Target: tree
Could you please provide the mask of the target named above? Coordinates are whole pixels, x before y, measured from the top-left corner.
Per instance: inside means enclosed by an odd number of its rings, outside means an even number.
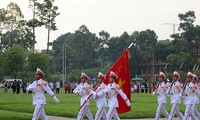
[[[5,57],[4,53],[0,51],[0,62],[1,60],[0,65],[0,79],[3,79],[4,75],[4,71],[5,63]]]
[[[190,68],[190,71],[195,63],[194,59],[193,58],[189,53],[181,52],[177,54],[169,54],[171,55],[167,56],[167,60],[173,67],[178,68],[179,68],[179,67],[183,62],[185,66],[186,64],[187,66],[185,67]]]
[[[8,74],[12,76],[16,79],[17,77],[18,72],[22,70],[24,62],[25,62],[26,57],[25,52],[24,52],[22,47],[19,45],[12,45],[14,46],[10,48],[6,54],[5,60],[6,64],[6,69]]]
[[[33,47],[32,45],[33,52],[34,54],[36,40],[35,39],[35,29],[36,27],[40,27],[44,24],[42,22],[37,19],[36,12],[39,10],[36,9],[36,5],[39,5],[40,4],[40,0],[29,0],[29,7],[32,9],[33,13],[33,18],[28,21],[27,24],[28,26],[32,28],[32,33]]]
[[[41,22],[43,22],[48,31],[47,38],[47,54],[49,50],[50,41],[49,43],[50,35],[50,31],[52,31],[53,29],[53,31],[57,30],[55,19],[59,14],[57,11],[58,10],[58,6],[54,6],[54,4],[53,6],[54,0],[43,0],[45,1],[41,4],[36,3],[38,4],[36,4],[38,11],[37,13],[36,11],[36,14],[39,18]]]
[[[35,72],[36,68],[41,68],[44,72],[46,75],[44,75],[48,77],[49,73],[49,69],[50,59],[48,55],[44,53],[39,53],[35,52],[37,53],[29,53],[28,55],[29,69],[29,70],[33,72],[34,70]]]
[[[12,48],[13,42],[13,38],[12,34],[13,36],[12,32],[17,26],[19,23],[19,21],[23,19],[24,17],[19,6],[15,3],[11,2],[7,7],[6,14],[6,23],[7,27],[6,28],[11,31],[10,34],[11,32],[10,37],[10,42],[11,40],[10,44],[12,45],[10,45]]]

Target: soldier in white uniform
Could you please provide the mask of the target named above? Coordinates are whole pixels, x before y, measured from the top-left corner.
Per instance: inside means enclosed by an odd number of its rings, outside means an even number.
[[[93,92],[92,93],[97,105],[98,110],[97,111],[96,115],[95,116],[95,120],[101,120],[102,117],[103,119],[104,120],[106,119],[106,109],[107,105],[106,98],[106,94],[102,94],[104,93],[102,92],[105,88],[106,86],[105,83],[104,85],[105,75],[100,72],[99,71],[98,78],[98,85],[97,89]]]
[[[117,114],[116,108],[120,106],[119,105],[117,97],[118,94],[121,95],[121,96],[125,101],[127,105],[127,106],[131,106],[129,99],[127,97],[120,88],[118,84],[115,83],[115,80],[119,78],[118,77],[113,71],[111,71],[109,77],[109,81],[110,83],[108,84],[103,92],[103,93],[108,95],[108,104],[109,110],[106,116],[106,120],[111,120],[113,116],[114,120],[120,120],[119,116],[118,118],[118,112]]]
[[[162,72],[160,72],[159,77],[158,81],[159,79],[159,81],[157,85],[157,89],[152,93],[154,96],[157,96],[158,104],[157,110],[156,113],[155,120],[159,120],[160,116],[160,112],[162,112],[165,116],[167,119],[169,116],[169,115],[165,108],[165,104],[167,103],[166,95],[165,95],[167,88],[166,83],[165,85],[164,79],[166,79],[166,75]]]
[[[194,74],[193,75],[192,81],[194,85],[193,89],[195,90],[195,94],[193,94],[194,100],[192,107],[192,111],[194,111],[194,113],[198,118],[200,120],[200,114],[197,108],[197,107],[199,103],[200,90],[197,82],[198,81],[198,77]]]
[[[181,88],[180,84],[178,80],[180,77],[179,73],[175,71],[174,70],[173,76],[173,80],[171,84],[166,93],[167,93],[170,98],[171,98],[171,102],[172,106],[170,114],[168,120],[173,120],[175,114],[176,112],[176,114],[179,118],[181,120],[183,119],[183,115],[182,114],[179,110],[178,105],[179,103],[180,105],[181,101],[179,94],[181,93]]]
[[[37,68],[37,70],[35,74],[35,81],[31,84],[28,86],[27,85],[27,90],[30,91],[32,91],[33,95],[32,93],[33,101],[33,105],[35,105],[35,109],[33,115],[32,120],[38,120],[40,116],[42,119],[43,120],[48,120],[48,119],[45,113],[44,108],[45,103],[46,105],[46,100],[44,94],[45,91],[51,96],[56,103],[60,102],[59,101],[53,92],[49,87],[47,82],[43,80],[42,79],[42,78],[44,75],[43,71],[41,69]]]
[[[80,105],[84,105],[83,104],[87,98],[88,96],[92,91],[91,87],[87,82],[89,78],[87,75],[88,74],[82,73],[81,74],[81,82],[76,88],[73,92],[79,95],[80,97]],[[88,107],[90,103],[89,100],[88,100],[85,105],[81,108],[78,114],[77,120],[83,120],[84,115],[86,114],[86,116],[87,116],[89,120],[93,120],[93,117]]]
[[[193,112],[192,110],[192,105],[194,101],[194,95],[195,89],[193,89],[194,85],[191,81],[193,77],[193,74],[190,72],[188,72],[187,75],[187,80],[185,85],[183,89],[181,94],[179,95],[183,98],[184,104],[186,107],[183,120],[188,120],[189,116],[193,117],[191,118],[195,120],[194,110]]]

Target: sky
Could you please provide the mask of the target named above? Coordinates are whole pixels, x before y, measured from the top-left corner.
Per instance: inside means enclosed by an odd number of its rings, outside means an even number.
[[[116,36],[120,36],[125,31],[130,34],[136,31],[140,31],[148,29],[151,29],[155,31],[157,35],[159,40],[171,39],[169,35],[173,33],[173,24],[176,23],[176,32],[178,32],[178,25],[180,22],[177,15],[180,13],[184,13],[190,10],[195,11],[196,16],[196,20],[195,24],[200,24],[200,0],[55,0],[55,5],[58,6],[60,15],[56,19],[56,24],[59,30],[51,32],[50,41],[51,42],[59,36],[68,32],[73,32],[76,30],[78,30],[81,25],[86,25],[90,31],[97,34],[97,36],[100,31],[104,30],[111,34],[112,37]],[[29,0],[0,0],[0,8],[5,8],[11,2],[15,2],[20,6],[21,10],[24,15],[26,20],[32,19],[32,10],[28,7],[29,3]],[[37,50],[46,49],[47,37],[47,30],[43,27],[36,29],[36,37],[37,43],[35,46]],[[171,24],[164,24],[169,23]]]

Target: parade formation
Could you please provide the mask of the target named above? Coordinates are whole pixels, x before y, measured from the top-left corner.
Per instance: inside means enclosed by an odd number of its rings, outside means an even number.
[[[184,85],[179,82],[180,76],[180,74],[176,71],[174,71],[173,75],[173,79],[170,85],[166,85],[163,80],[167,78],[163,72],[160,72],[159,76],[159,80],[158,82],[156,91],[153,92],[153,95],[158,97],[158,106],[155,118],[155,120],[158,120],[160,115],[160,112],[164,112],[163,113],[168,120],[173,120],[175,115],[176,114],[180,120],[189,120],[189,118],[190,116],[192,120],[198,120],[200,119],[200,115],[197,109],[197,105],[199,104],[200,88],[197,81],[198,79],[198,77],[190,72],[187,73],[186,77],[187,77]],[[167,102],[166,95],[170,97],[171,102],[172,106],[170,114],[165,110],[165,106],[164,106],[166,103]],[[181,98],[186,108],[184,114],[181,113],[178,106],[181,102]]]
[[[170,84],[166,84],[163,80],[167,79],[165,73],[161,72],[159,74],[157,86],[156,90],[151,94],[157,97],[158,106],[155,115],[155,120],[159,120],[161,111],[168,120],[173,120],[175,115],[176,114],[180,120],[189,120],[189,116],[193,120],[200,120],[200,114],[197,108],[198,103],[199,105],[200,88],[197,75],[190,72],[187,73],[186,78],[185,84],[179,83],[180,75],[177,71],[174,71],[172,77],[173,78]],[[106,80],[106,75],[100,72],[98,73],[97,80],[97,84],[94,89],[87,83],[90,78],[86,73],[81,73],[81,82],[72,93],[78,94],[80,101],[80,108],[78,109],[78,113],[77,120],[83,120],[85,114],[89,120],[112,120],[113,117],[116,120],[120,120],[117,110],[115,109],[119,107],[118,95],[122,97],[128,107],[131,107],[131,103],[130,101],[120,87],[115,81],[119,78],[115,72],[111,71],[109,73],[109,82],[107,85],[103,82]],[[60,103],[53,91],[51,90],[46,81],[42,80],[42,77],[45,75],[41,69],[37,68],[35,75],[35,81],[27,87],[27,91],[32,91],[33,101],[33,105],[35,105],[35,109],[34,111],[32,120],[37,120],[41,117],[44,120],[48,120],[44,110],[44,105],[46,104],[46,100],[44,95],[45,91],[49,94],[56,103]],[[96,101],[97,111],[94,119],[92,115],[89,108],[90,102],[90,98],[92,98]],[[172,105],[170,113],[169,114],[165,108],[165,104],[167,103],[167,98],[166,96],[170,97],[170,101]],[[185,106],[185,111],[183,115],[179,110],[179,104],[181,104],[182,99]],[[106,113],[106,108],[107,106],[109,109]]]

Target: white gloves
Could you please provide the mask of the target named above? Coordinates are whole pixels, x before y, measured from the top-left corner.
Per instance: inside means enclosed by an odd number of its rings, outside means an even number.
[[[126,100],[127,107],[128,105],[130,108],[131,104],[129,100]]]
[[[156,92],[152,92],[153,97],[154,96],[158,96],[159,94]]]
[[[53,99],[55,103],[59,103],[59,101],[56,96],[53,96],[52,99]]]

